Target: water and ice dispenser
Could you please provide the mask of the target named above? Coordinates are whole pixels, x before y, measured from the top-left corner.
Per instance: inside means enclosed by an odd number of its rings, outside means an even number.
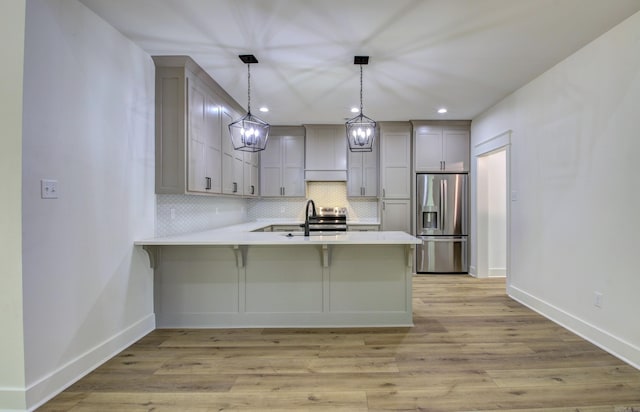
[[[438,229],[438,212],[436,211],[423,211],[422,214],[422,228],[425,229]]]

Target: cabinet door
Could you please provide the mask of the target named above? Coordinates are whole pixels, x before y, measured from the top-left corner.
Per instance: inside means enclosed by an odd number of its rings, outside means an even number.
[[[348,165],[347,188],[347,196],[352,197],[358,197],[363,196],[364,179],[363,162],[363,153],[355,152],[348,152]]]
[[[195,79],[188,79],[189,84],[188,91],[188,106],[187,110],[188,114],[188,153],[187,176],[187,191],[204,192],[206,187],[205,180],[205,139],[206,135],[205,124],[205,120],[206,104],[204,91],[199,87]]]
[[[411,234],[411,216],[410,199],[400,199],[398,200],[383,200],[382,205],[382,231],[402,231]]]
[[[282,177],[283,195],[290,197],[301,197],[305,196],[304,172],[305,162],[305,141],[303,136],[281,136],[282,158]]]
[[[374,197],[378,195],[378,185],[379,181],[378,164],[378,145],[374,143],[372,152],[366,152],[362,153],[363,175],[363,196]]]
[[[221,193],[222,188],[221,149],[222,124],[220,114],[220,107],[211,96],[206,96],[205,101],[204,127],[205,133],[204,158],[204,167],[205,189],[207,193]]]
[[[243,195],[244,175],[244,152],[234,150],[233,163],[233,176],[232,189],[231,193],[237,195]]]
[[[282,183],[281,179],[282,173],[282,167],[283,161],[281,143],[282,137],[278,136],[270,136],[265,150],[260,153],[260,165],[261,169],[260,178],[260,187],[262,196],[282,196]]]
[[[243,192],[243,167],[244,161],[243,152],[234,150],[228,129],[228,125],[234,120],[234,113],[223,108],[222,113],[223,134],[222,141],[223,153],[222,160],[222,192],[225,194],[236,194],[241,195]]]
[[[416,171],[437,171],[442,170],[443,150],[443,136],[442,129],[434,127],[435,128],[422,128],[416,132],[415,143],[415,163]]]
[[[388,198],[410,198],[410,176],[411,172],[410,165],[410,134],[408,133],[385,133],[381,139],[381,170],[383,197]]]
[[[243,152],[243,161],[244,159],[243,168],[243,195],[248,196],[257,196],[258,192],[258,175],[257,171],[258,165],[257,157],[258,159],[258,154],[254,152]]]
[[[351,152],[347,150],[349,163],[347,181],[347,195],[350,197],[375,197],[378,193],[378,170],[377,147],[375,143],[372,152]]]
[[[444,169],[448,171],[469,171],[469,148],[470,142],[468,130],[445,129],[443,133],[443,153]]]

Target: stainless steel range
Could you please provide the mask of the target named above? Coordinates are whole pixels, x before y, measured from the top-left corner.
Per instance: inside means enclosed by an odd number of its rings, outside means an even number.
[[[336,232],[343,232],[347,231],[347,207],[318,207],[315,216],[309,216],[309,231]]]

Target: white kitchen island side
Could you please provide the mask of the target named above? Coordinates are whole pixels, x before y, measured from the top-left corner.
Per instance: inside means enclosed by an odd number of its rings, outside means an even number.
[[[288,236],[284,233],[249,232],[238,230],[221,229],[185,235],[151,239],[135,242],[147,251],[155,271],[155,307],[157,327],[164,328],[304,327],[413,326],[411,296],[413,255],[418,239],[403,232],[349,232],[325,236]]]

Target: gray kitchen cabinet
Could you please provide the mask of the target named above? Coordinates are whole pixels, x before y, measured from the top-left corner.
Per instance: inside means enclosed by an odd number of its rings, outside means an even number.
[[[381,227],[383,231],[402,231],[412,234],[411,217],[411,125],[407,122],[382,122],[380,130],[380,183],[382,196],[380,200],[381,220]]]
[[[403,123],[406,127],[396,126],[390,126],[386,131],[383,127],[380,140],[381,148],[381,164],[380,168],[381,174],[381,186],[383,198],[410,198],[411,194],[411,143],[410,126]]]
[[[272,225],[271,227],[271,231],[274,232],[295,232],[303,230],[301,226],[299,224],[297,225]]]
[[[244,160],[243,167],[243,194],[247,197],[257,197],[259,194],[259,154],[256,152],[244,152],[243,159]]]
[[[227,123],[223,113],[232,107],[242,109],[237,103],[188,56],[153,56],[156,69],[156,163],[155,191],[159,194],[222,194],[222,150]]]
[[[213,98],[213,93],[196,77],[189,82],[188,91],[189,108],[188,113],[188,132],[189,140],[188,153],[189,159],[187,167],[188,185],[188,192],[221,193],[221,120],[218,109],[219,105]]]
[[[410,199],[384,199],[382,202],[382,231],[402,231],[411,234],[412,230],[411,225],[411,204]]]
[[[445,171],[454,172],[464,172],[469,171],[470,122],[466,121],[413,121],[415,140],[415,172]]]
[[[371,152],[352,152],[347,149],[348,166],[347,187],[347,197],[376,197],[378,194],[378,151],[379,139],[375,139]]]
[[[348,231],[379,231],[381,226],[377,225],[355,225],[351,224],[353,225],[348,225]]]
[[[222,117],[224,128],[222,143],[222,194],[243,195],[244,173],[244,151],[234,150],[231,138],[228,129],[228,125],[238,117],[234,112],[223,110]]]
[[[305,125],[306,133],[305,166],[305,180],[312,181],[347,181],[347,148],[346,131],[344,125]]]
[[[272,127],[266,149],[260,154],[260,188],[262,196],[271,197],[305,197],[304,172],[305,140],[303,127],[292,127]]]

